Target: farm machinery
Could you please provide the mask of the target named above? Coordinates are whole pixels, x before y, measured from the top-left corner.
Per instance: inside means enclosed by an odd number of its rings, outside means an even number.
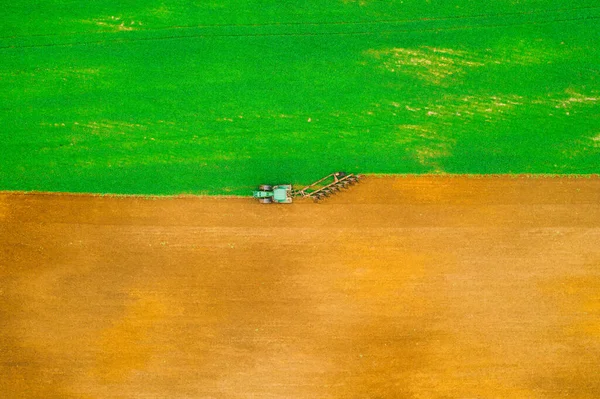
[[[360,175],[349,174],[342,172],[335,172],[301,189],[294,190],[291,185],[279,185],[275,186],[265,185],[260,185],[258,190],[253,191],[253,197],[258,199],[262,203],[291,203],[294,197],[306,198],[310,198],[317,202],[357,183],[360,179]]]
[[[274,202],[279,203],[291,203],[292,201],[293,190],[291,185],[279,185],[275,186],[265,185],[260,185],[258,190],[253,191],[253,197],[258,199],[262,203],[266,204]]]

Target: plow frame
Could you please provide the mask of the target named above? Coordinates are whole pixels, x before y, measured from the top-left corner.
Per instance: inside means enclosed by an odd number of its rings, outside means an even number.
[[[346,188],[349,185],[358,182],[360,176],[353,174],[347,174],[343,172],[335,172],[299,190],[294,190],[293,195],[295,197],[312,198],[318,201],[322,197],[327,196],[333,191],[337,191],[342,188]],[[319,185],[331,178],[334,180],[322,186]]]

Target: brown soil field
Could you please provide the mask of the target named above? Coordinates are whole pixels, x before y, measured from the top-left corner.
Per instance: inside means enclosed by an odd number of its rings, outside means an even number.
[[[291,205],[260,205],[251,199],[111,197],[0,193],[0,398],[175,398],[600,398],[600,178],[420,177],[367,177],[362,183],[319,204],[301,200]]]

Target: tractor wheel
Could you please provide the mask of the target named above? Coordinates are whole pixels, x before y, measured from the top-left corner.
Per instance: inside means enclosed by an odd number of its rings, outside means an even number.
[[[263,204],[267,204],[272,203],[272,198],[268,197],[264,198],[260,198],[259,201],[259,202]]]
[[[272,186],[268,185],[260,185],[259,188],[259,190],[264,191],[268,191],[272,190]]]

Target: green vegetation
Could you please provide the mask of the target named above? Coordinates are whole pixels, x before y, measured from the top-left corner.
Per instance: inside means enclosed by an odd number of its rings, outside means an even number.
[[[380,2],[365,0],[317,0],[309,3],[259,0],[223,0],[218,2],[104,0],[84,2],[70,0],[12,1],[5,8],[0,26],[0,146],[0,190],[18,190],[158,194],[186,193],[245,194],[257,183],[306,183],[335,170],[369,173],[528,173],[586,174],[600,172],[600,8],[595,0],[401,0]]]

